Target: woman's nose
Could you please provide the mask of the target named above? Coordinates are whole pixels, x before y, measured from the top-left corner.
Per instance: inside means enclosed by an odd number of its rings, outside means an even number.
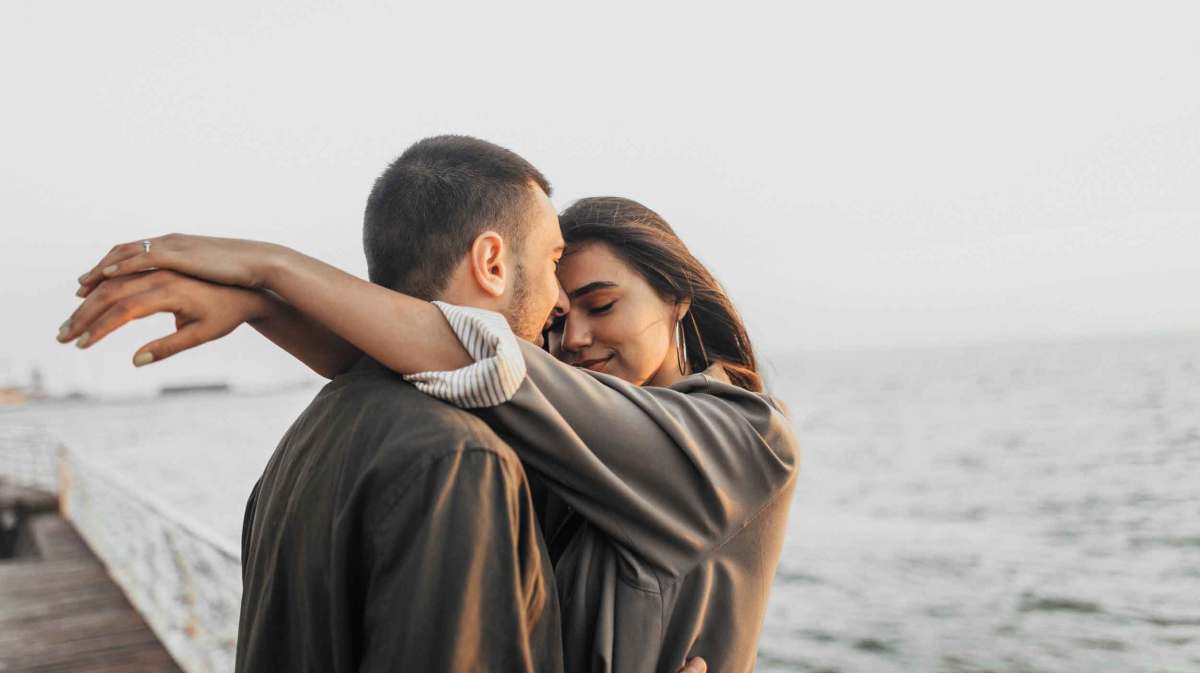
[[[591,345],[592,340],[590,330],[584,320],[579,319],[571,313],[567,313],[563,327],[562,346],[565,350],[577,352]]]

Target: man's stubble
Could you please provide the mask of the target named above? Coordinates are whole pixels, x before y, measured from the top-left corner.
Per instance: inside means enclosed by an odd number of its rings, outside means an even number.
[[[524,264],[518,263],[515,269],[513,294],[503,314],[518,337],[532,342],[537,342],[547,316],[535,316],[536,307],[532,306],[530,289]]]

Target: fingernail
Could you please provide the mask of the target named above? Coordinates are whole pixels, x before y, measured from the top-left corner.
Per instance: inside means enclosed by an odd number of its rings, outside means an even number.
[[[67,320],[61,325],[59,330],[57,339],[61,342],[65,341],[65,336],[69,333],[70,329],[70,325],[71,321]]]
[[[76,296],[82,298],[86,296],[86,291],[87,287],[82,286],[76,291]]]
[[[137,354],[133,360],[133,363],[137,368],[151,363],[154,361],[154,355],[149,352],[144,352]]]
[[[91,337],[90,332],[84,332],[75,343],[78,348],[82,348],[86,347]]]
[[[114,274],[117,271],[118,267],[117,265],[111,265],[106,267],[102,270],[102,274],[106,275],[106,276]]]

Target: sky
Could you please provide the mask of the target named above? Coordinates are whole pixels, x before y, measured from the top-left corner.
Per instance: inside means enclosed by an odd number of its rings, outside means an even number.
[[[631,196],[660,212],[728,288],[764,356],[828,349],[930,346],[1200,330],[1200,7],[1193,3],[966,2],[727,4],[718,12],[698,3],[523,4],[231,2],[123,2],[89,3],[6,2],[0,13],[0,72],[5,102],[0,117],[0,335],[0,381],[23,382],[39,366],[51,391],[150,392],[165,384],[221,379],[254,388],[313,376],[246,327],[218,344],[139,370],[129,360],[140,345],[173,329],[170,317],[143,320],[84,352],[54,342],[58,326],[77,305],[75,280],[114,244],[175,231],[276,241],[365,276],[360,235],[362,208],[374,177],[410,143],[430,135],[461,132],[491,140],[526,156],[552,180],[558,207],[592,194]]]

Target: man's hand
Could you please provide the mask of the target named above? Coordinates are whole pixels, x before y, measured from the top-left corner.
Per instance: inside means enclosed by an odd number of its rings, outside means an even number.
[[[702,658],[696,657],[689,660],[686,664],[678,673],[707,673],[707,662]]]
[[[155,270],[101,281],[60,329],[58,340],[64,343],[76,339],[78,348],[87,348],[130,321],[159,313],[172,313],[175,317],[176,333],[151,342],[138,349],[133,360],[134,366],[143,366],[229,334],[240,324],[264,317],[271,309],[271,298],[262,292],[214,284],[165,270]]]

